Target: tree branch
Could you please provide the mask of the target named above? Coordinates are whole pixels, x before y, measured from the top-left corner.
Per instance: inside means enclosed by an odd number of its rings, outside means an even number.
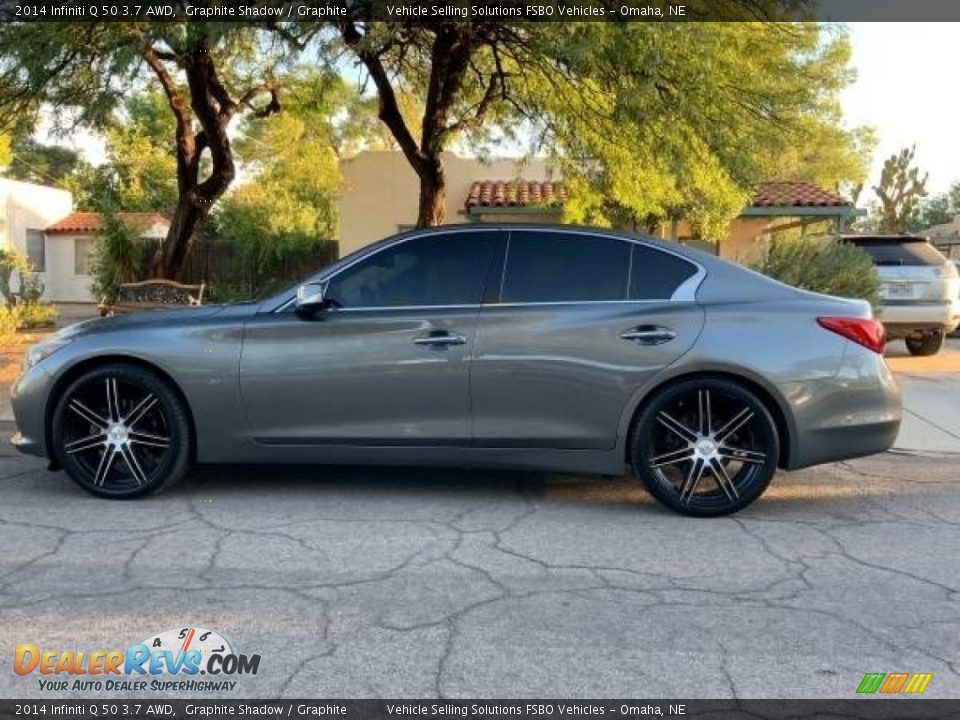
[[[366,68],[378,91],[379,105],[378,116],[388,128],[407,159],[419,174],[426,162],[421,150],[402,116],[394,89],[380,56],[376,52],[362,48],[363,35],[353,21],[341,25],[341,34],[347,45],[352,48]]]

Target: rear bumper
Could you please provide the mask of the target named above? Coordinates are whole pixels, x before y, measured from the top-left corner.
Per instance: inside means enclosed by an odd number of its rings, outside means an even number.
[[[889,337],[894,338],[904,337],[914,331],[935,330],[951,332],[960,324],[960,300],[944,301],[905,301],[898,303],[885,302],[875,309],[875,317],[883,323]]]
[[[786,469],[797,469],[823,463],[840,461],[884,452],[893,446],[900,428],[902,411],[901,392],[882,356],[850,342],[845,352],[839,371],[830,381],[820,381],[816,387],[805,388],[807,394],[795,397],[791,403],[797,430]]]

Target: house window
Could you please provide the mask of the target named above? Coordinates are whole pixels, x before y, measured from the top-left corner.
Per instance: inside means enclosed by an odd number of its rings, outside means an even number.
[[[34,229],[26,229],[26,252],[32,268],[33,272],[45,272],[45,235],[43,231]]]
[[[95,237],[77,237],[74,241],[74,275],[90,275],[95,249]]]

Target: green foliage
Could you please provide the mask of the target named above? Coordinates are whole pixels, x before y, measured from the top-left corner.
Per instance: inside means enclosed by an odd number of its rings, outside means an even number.
[[[769,244],[749,266],[755,270],[789,285],[803,289],[835,296],[864,299],[875,305],[878,299],[879,283],[875,268],[868,254],[856,246],[826,238],[799,238],[778,240]]]
[[[550,32],[568,81],[559,82],[555,75],[526,76],[522,89],[528,105],[544,109],[540,125],[544,144],[553,149],[567,176],[580,184],[581,196],[566,209],[569,221],[594,221],[600,215],[630,218],[645,226],[681,218],[689,220],[697,237],[718,238],[747,201],[754,182],[786,176],[834,185],[863,179],[873,138],[868,131],[845,132],[841,123],[837,94],[850,80],[848,39],[842,31],[814,24],[742,23],[607,23],[551,24]]]
[[[19,314],[18,329],[33,329],[54,326],[58,315],[57,309],[52,305],[48,303],[42,303],[37,302],[22,305],[17,308]]]
[[[12,141],[10,163],[3,175],[9,178],[44,185],[51,185],[61,187],[80,164],[79,154],[74,150],[63,146],[42,144],[29,137],[18,137]]]
[[[922,201],[910,222],[910,229],[914,231],[921,230],[936,225],[950,223],[960,212],[960,182],[954,182],[947,192],[938,194]]]
[[[106,149],[107,161],[97,167],[82,162],[64,184],[74,195],[78,206],[108,213],[112,211],[171,213],[177,202],[177,168],[171,140],[174,132],[174,123],[164,106],[165,100],[161,92],[145,92],[132,94],[110,120],[103,133]]]
[[[113,215],[108,213],[105,217],[103,228],[98,235],[91,270],[93,278],[91,289],[95,297],[101,298],[114,296],[120,284],[142,280],[140,276],[146,263],[147,246],[140,237],[136,230],[124,224]]]
[[[873,187],[879,201],[879,206],[876,211],[876,224],[878,230],[886,232],[906,232],[911,219],[919,208],[921,200],[927,195],[926,184],[928,177],[925,173],[921,178],[919,169],[913,165],[915,157],[915,147],[906,148],[891,156],[885,161],[879,184]]]

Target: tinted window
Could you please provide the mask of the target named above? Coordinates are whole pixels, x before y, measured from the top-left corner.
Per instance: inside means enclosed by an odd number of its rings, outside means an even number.
[[[676,256],[647,246],[635,244],[633,248],[633,258],[631,271],[630,298],[640,300],[669,299],[680,285],[696,273],[698,268],[691,263]]]
[[[496,232],[468,232],[434,235],[408,240],[384,249],[346,269],[331,280],[326,295],[345,308],[453,305],[478,303],[495,244]]]
[[[511,235],[501,299],[504,303],[621,300],[626,300],[631,244],[621,240],[570,233],[542,231],[513,231]]]
[[[934,247],[924,239],[894,239],[872,238],[859,238],[845,240],[863,249],[869,254],[875,265],[882,266],[936,266],[945,264],[945,257]]]

